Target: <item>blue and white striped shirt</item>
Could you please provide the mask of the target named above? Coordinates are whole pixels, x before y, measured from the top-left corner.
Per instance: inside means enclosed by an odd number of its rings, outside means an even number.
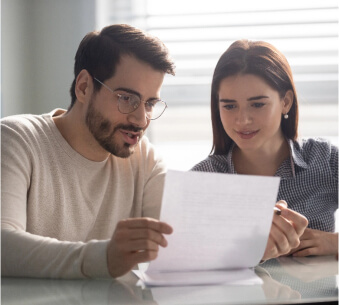
[[[293,141],[289,140],[290,150],[290,157],[283,161],[275,175],[281,178],[278,196],[277,200],[284,200],[288,203],[288,207],[302,214],[308,219],[309,223],[308,227],[314,229],[331,232],[335,231],[335,212],[338,207],[338,148],[325,140],[319,139],[304,139],[300,141]],[[236,174],[232,158],[233,145],[227,155],[211,155],[193,167],[192,171],[214,172]]]

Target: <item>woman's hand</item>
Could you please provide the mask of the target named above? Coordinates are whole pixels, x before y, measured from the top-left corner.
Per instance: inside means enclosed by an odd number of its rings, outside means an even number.
[[[298,257],[314,255],[338,255],[338,233],[326,232],[318,230],[307,228],[304,232],[300,239],[300,243],[298,247],[292,250],[290,254]]]
[[[308,224],[307,219],[302,215],[294,211],[287,208],[287,203],[281,199],[276,205],[281,211],[281,216],[274,213],[273,220],[269,237],[265,252],[262,260],[265,260],[278,257],[285,254],[289,253],[293,248],[297,248],[300,243],[300,236],[302,236]]]

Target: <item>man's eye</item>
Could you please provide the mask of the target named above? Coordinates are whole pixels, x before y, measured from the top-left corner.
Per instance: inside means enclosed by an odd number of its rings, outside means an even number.
[[[129,102],[131,98],[131,96],[127,95],[119,95],[119,98],[124,101]]]
[[[148,101],[145,103],[146,107],[150,108],[154,108],[155,104],[156,106],[157,101]]]

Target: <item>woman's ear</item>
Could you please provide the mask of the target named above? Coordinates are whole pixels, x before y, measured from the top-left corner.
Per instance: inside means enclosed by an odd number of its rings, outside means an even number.
[[[294,98],[294,94],[292,90],[288,90],[285,95],[283,99],[283,114],[287,114],[290,110],[293,104]]]
[[[93,82],[91,75],[88,72],[88,71],[84,69],[82,70],[81,70],[76,79],[75,89],[75,93],[78,101],[81,103],[85,103],[92,94]]]

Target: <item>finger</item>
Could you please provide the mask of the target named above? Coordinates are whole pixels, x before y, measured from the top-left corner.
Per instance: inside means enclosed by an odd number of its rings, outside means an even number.
[[[314,246],[313,242],[310,240],[301,240],[299,246],[295,248],[292,249],[289,254],[292,255],[294,253],[301,251],[301,250],[309,248]]]
[[[276,204],[277,207],[280,208],[284,208],[282,209],[287,208],[288,208],[288,205],[286,201],[284,200],[279,200]]]
[[[158,255],[158,251],[144,251],[140,252],[136,252],[132,254],[131,259],[133,260],[134,264],[142,263],[144,262],[148,262],[156,259]]]
[[[135,240],[125,244],[124,249],[125,247],[126,252],[149,251],[158,251],[159,247],[158,244],[152,241],[148,240]]]
[[[302,257],[314,255],[319,255],[319,252],[317,247],[309,247],[311,248],[307,248],[296,252],[292,254],[292,256],[297,257]]]
[[[282,209],[281,216],[292,222],[295,229],[298,235],[301,236],[305,230],[308,224],[308,220],[304,216],[297,212],[289,209]]]
[[[313,247],[317,246],[317,243],[313,240],[302,240],[300,243],[299,248],[298,246],[299,250],[311,247]]]
[[[171,226],[164,222],[159,221],[155,219],[149,218],[144,218],[132,218],[120,221],[118,224],[119,226],[123,227],[139,229],[142,228],[146,228],[151,229],[164,234],[170,234],[174,231],[173,230]]]
[[[314,238],[313,235],[312,229],[306,228],[304,232],[300,237],[300,240],[309,240]]]
[[[290,242],[285,234],[281,231],[280,227],[273,223],[271,228],[270,237],[273,243],[276,248],[279,255],[287,253],[290,249]]]
[[[283,217],[276,215],[273,218],[273,225],[274,223],[278,230],[279,231],[274,233],[278,234],[282,234],[286,238],[288,242],[288,246],[291,248],[295,248],[298,247],[300,242],[299,237],[292,223]],[[280,240],[282,237],[279,235]]]
[[[151,229],[133,229],[131,230],[130,231],[130,240],[137,240],[139,239],[150,240],[164,247],[168,246],[167,245],[167,241],[163,235],[162,234]]]
[[[279,256],[278,250],[276,246],[275,247],[275,242],[271,235],[270,234],[266,247],[265,252],[262,258],[264,261],[268,259],[275,258]]]

